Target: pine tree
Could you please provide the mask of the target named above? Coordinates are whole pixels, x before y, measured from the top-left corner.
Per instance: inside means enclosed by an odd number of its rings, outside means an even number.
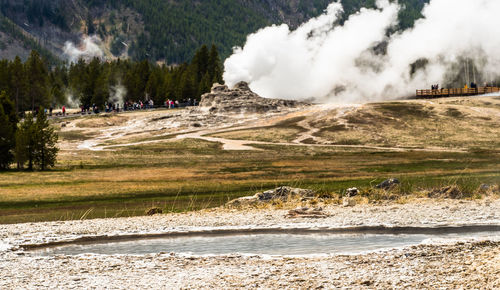
[[[7,95],[8,94],[4,91],[3,90],[0,94],[0,106],[2,106],[4,110],[5,115],[7,116],[10,123],[14,132],[16,131],[18,121],[18,117],[15,110],[15,105]]]
[[[154,102],[157,103],[159,98],[158,95],[159,95],[160,79],[160,73],[158,70],[154,70],[151,74],[146,85],[145,91],[147,96],[147,99],[153,99]]]
[[[53,127],[50,125],[44,110],[40,109],[34,124],[34,134],[35,138],[34,149],[34,162],[42,171],[54,166],[59,149],[57,147],[58,136]]]
[[[194,80],[197,84],[201,82],[201,80],[205,74],[208,70],[209,66],[209,51],[206,45],[203,45],[196,53],[192,60],[191,65],[193,67],[195,74],[195,78]]]
[[[0,104],[0,170],[4,170],[8,169],[13,160],[12,150],[15,144],[14,131],[12,127],[12,123],[9,121],[9,117],[5,113],[3,108]]]
[[[189,98],[194,99],[197,94],[197,88],[195,83],[193,74],[190,70],[186,70],[182,75],[179,86],[179,94],[176,98],[182,100],[187,99]]]
[[[223,84],[224,82],[222,77],[223,73],[223,68],[220,57],[219,56],[218,51],[215,45],[212,45],[209,55],[208,62],[208,71],[212,84],[215,83]]]
[[[198,95],[200,96],[206,93],[210,92],[212,84],[210,76],[208,72],[207,71],[201,80],[198,87]]]
[[[29,85],[27,90],[27,94],[31,97],[31,110],[33,111],[37,108],[46,104],[49,95],[48,90],[48,70],[45,64],[39,55],[37,51],[33,50],[25,64],[25,70],[27,78],[27,82]]]
[[[7,118],[9,124],[11,128],[10,130],[4,128],[0,129],[0,130],[6,134],[8,142],[4,144],[10,144],[10,150],[4,151],[0,149],[0,155],[4,156],[5,160],[9,160],[9,164],[13,161],[14,157],[12,150],[15,146],[15,134],[17,130],[18,116],[16,113],[14,104],[7,95],[5,91],[0,92],[0,106],[3,110],[4,114]],[[4,159],[1,156],[0,159]],[[0,165],[0,168],[2,168],[2,165]],[[2,128],[5,124],[1,126]]]
[[[28,163],[28,169],[33,170],[34,161],[35,139],[35,134],[34,129],[35,129],[33,117],[32,113],[28,113],[25,117],[24,121],[20,123],[17,131],[15,137],[16,142],[15,149],[15,157],[17,164],[18,169],[22,169],[27,161]]]
[[[24,91],[26,88],[26,82],[24,70],[22,62],[19,56],[16,56],[15,60],[11,63],[10,67],[11,83],[11,93],[14,97],[15,103],[16,113],[20,113],[20,110],[24,111],[26,108],[24,104]]]

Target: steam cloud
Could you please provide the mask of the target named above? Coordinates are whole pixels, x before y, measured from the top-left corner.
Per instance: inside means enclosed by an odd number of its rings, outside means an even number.
[[[84,36],[81,45],[78,47],[73,43],[69,41],[66,42],[63,51],[68,58],[70,62],[76,62],[81,58],[88,61],[95,57],[102,58],[104,57],[104,53],[99,47],[101,40],[96,36]]]
[[[355,102],[379,100],[414,95],[416,89],[430,88],[431,84],[461,86],[475,78],[480,85],[499,77],[500,53],[500,35],[496,32],[500,24],[500,0],[432,0],[423,10],[424,17],[416,22],[413,29],[387,34],[397,23],[397,17],[400,7],[397,3],[390,3],[386,0],[377,0],[377,9],[362,9],[351,17],[341,26],[338,21],[343,12],[342,5],[336,2],[329,5],[324,14],[303,24],[293,32],[287,25],[273,26],[262,29],[248,36],[244,48],[235,48],[234,53],[225,63],[224,80],[231,86],[240,81],[246,81],[254,91],[265,97],[292,99],[313,99],[324,102]]]
[[[117,104],[121,104],[123,105],[125,101],[125,97],[127,92],[126,88],[119,82],[117,85],[110,87],[109,94],[110,92],[110,97],[108,98],[108,102]]]

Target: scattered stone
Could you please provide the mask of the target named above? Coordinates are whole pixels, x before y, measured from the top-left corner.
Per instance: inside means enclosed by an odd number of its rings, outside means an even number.
[[[157,207],[153,208],[150,208],[150,209],[146,211],[146,215],[151,216],[156,214],[160,214],[162,213],[162,209],[160,208],[156,208]]]
[[[435,189],[428,193],[428,197],[431,198],[444,198],[459,199],[463,197],[463,194],[460,189],[456,186],[446,186],[446,187]]]
[[[247,196],[239,198],[229,201],[226,205],[226,206],[231,207],[239,207],[253,205],[257,204],[259,201],[258,197],[254,196]]]
[[[314,197],[315,192],[313,190],[297,188],[294,188],[286,186],[282,186],[275,189],[270,190],[258,193],[253,196],[249,196],[236,199],[231,201],[226,204],[228,206],[235,206],[254,205],[260,202],[266,202],[274,200],[280,200],[284,202],[288,201],[289,199],[298,197],[303,198],[309,198]]]
[[[246,82],[240,82],[235,85],[233,89],[229,89],[226,85],[214,84],[212,87],[211,92],[201,96],[200,108],[207,108],[210,113],[263,113],[273,111],[280,111],[285,108],[293,108],[308,105],[307,103],[289,100],[273,99],[264,98],[251,91],[251,90]]]
[[[128,288],[148,288],[164,284],[164,288],[267,288],[299,288],[312,289],[322,286],[326,288],[369,288],[384,289],[401,288],[418,289],[424,286],[434,289],[474,288],[483,289],[499,289],[498,270],[500,254],[500,241],[494,236],[485,241],[467,240],[457,243],[451,241],[444,244],[422,245],[362,254],[272,258],[238,254],[206,256],[189,256],[167,252],[141,255],[62,255],[41,257],[30,251],[23,250],[20,245],[67,241],[83,236],[103,236],[149,234],[185,231],[197,231],[203,228],[239,229],[258,228],[333,228],[383,225],[409,227],[423,227],[477,224],[498,224],[500,209],[500,198],[492,198],[487,206],[483,200],[462,202],[458,200],[434,200],[424,199],[402,205],[386,204],[372,205],[364,204],[354,209],[340,207],[332,203],[324,205],[324,212],[331,214],[325,218],[284,218],[288,210],[280,209],[218,209],[184,213],[174,213],[151,217],[144,216],[123,218],[2,225],[0,229],[0,249],[4,243],[17,247],[15,251],[0,251],[0,289],[48,288],[52,285],[62,288],[104,288],[109,285],[110,279]],[[71,281],[73,277],[82,277],[80,282]],[[359,285],[366,281],[372,281],[370,286]],[[19,255],[19,250],[26,255]]]
[[[356,202],[354,198],[350,197],[344,197],[343,200],[343,205],[344,207],[348,207],[355,206],[356,204]]]
[[[497,184],[481,184],[479,187],[479,191],[482,193],[487,194],[491,194],[500,193],[500,186]]]
[[[289,197],[294,197],[298,196],[303,197],[313,197],[314,195],[314,191],[308,189],[294,188],[286,186],[282,186],[275,189],[266,191],[261,193],[257,193],[256,195],[259,199],[260,200],[265,200],[280,199],[284,201],[288,200]]]
[[[354,187],[350,188],[349,187],[346,191],[346,196],[349,197],[353,197],[359,194],[360,192],[358,188]]]
[[[285,217],[290,218],[324,218],[329,216],[329,215],[323,212],[323,208],[320,207],[311,209],[306,207],[301,207],[303,208],[299,208],[292,210],[291,209]]]
[[[394,178],[390,178],[377,185],[376,184],[376,188],[380,188],[386,190],[388,190],[395,186],[395,185],[400,184],[400,181],[398,179]]]

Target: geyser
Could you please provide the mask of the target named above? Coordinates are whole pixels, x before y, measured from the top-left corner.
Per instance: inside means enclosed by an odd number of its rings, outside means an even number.
[[[423,10],[423,18],[416,21],[414,28],[390,33],[397,24],[397,17],[400,7],[397,3],[390,3],[386,0],[378,0],[376,9],[362,8],[358,13],[351,15],[342,26],[337,23],[344,10],[339,2],[331,3],[324,14],[301,25],[298,29],[291,31],[286,24],[264,28],[249,36],[244,47],[235,48],[234,53],[225,63],[224,79],[230,86],[240,81],[247,81],[254,92],[269,98],[304,99],[314,98],[318,101],[344,103],[381,100],[413,95],[416,89],[426,88],[433,84],[452,86],[461,86],[475,78],[477,83],[490,82],[499,76],[498,69],[500,61],[500,35],[496,31],[500,24],[500,17],[496,16],[500,8],[500,0],[432,0]]]
[[[95,57],[100,58],[104,58],[104,52],[100,49],[99,45],[101,41],[98,36],[93,36],[85,36],[82,38],[81,45],[78,47],[73,43],[69,41],[66,42],[63,49],[64,54],[70,62],[76,62],[80,59],[84,59],[84,60],[88,61]]]

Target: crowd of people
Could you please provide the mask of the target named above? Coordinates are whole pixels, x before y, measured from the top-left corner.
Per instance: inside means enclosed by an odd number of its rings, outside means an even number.
[[[128,111],[142,110],[164,108],[170,109],[186,107],[191,106],[197,106],[198,102],[194,99],[189,98],[180,102],[177,100],[173,100],[167,99],[164,103],[160,105],[156,105],[152,99],[151,100],[134,102],[132,101],[125,101],[123,104],[111,102],[106,102],[104,106],[104,110],[106,113]],[[80,105],[80,114],[90,114],[94,113],[96,114],[101,112],[101,109],[95,104]],[[62,116],[66,116],[66,107],[62,106],[60,111],[55,115]],[[52,116],[53,107],[49,109],[44,109],[46,113],[50,116]]]

